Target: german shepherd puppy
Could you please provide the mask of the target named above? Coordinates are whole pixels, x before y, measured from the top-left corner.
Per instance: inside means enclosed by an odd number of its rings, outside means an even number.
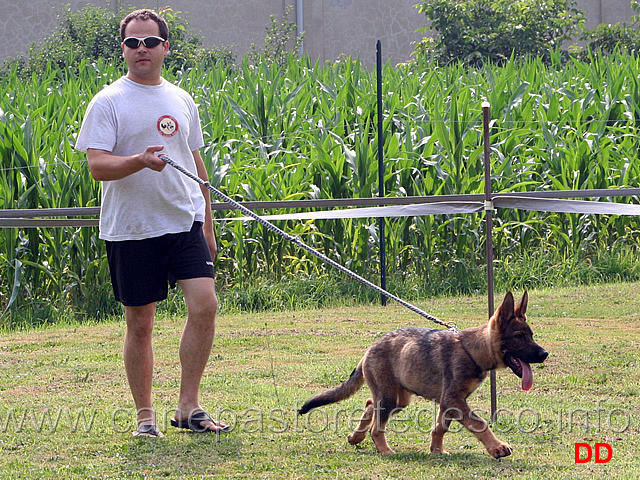
[[[394,453],[385,439],[385,428],[391,416],[408,405],[412,394],[436,401],[440,405],[437,419],[432,432],[431,453],[446,453],[443,447],[443,436],[448,430],[452,420],[458,420],[482,442],[489,454],[498,459],[512,454],[512,447],[497,438],[483,419],[471,411],[465,399],[482,383],[490,370],[509,367],[522,381],[522,388],[529,391],[533,381],[530,363],[542,363],[549,354],[533,340],[533,333],[526,320],[528,296],[527,291],[515,308],[513,294],[509,292],[488,322],[482,326],[455,331],[409,327],[386,333],[370,347],[349,378],[340,385],[313,397],[301,407],[298,414],[304,414],[315,408],[343,400],[355,394],[366,380],[373,398],[368,399],[359,425],[347,439],[353,446],[364,440],[368,429],[379,452],[385,454]]]

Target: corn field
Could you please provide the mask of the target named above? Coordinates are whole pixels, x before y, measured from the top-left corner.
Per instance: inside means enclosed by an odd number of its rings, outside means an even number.
[[[558,55],[549,66],[536,59],[473,71],[460,66],[436,67],[428,64],[386,65],[383,70],[385,192],[388,197],[483,193],[482,101],[491,102],[491,147],[493,192],[509,192],[608,188],[639,186],[640,58],[616,55],[562,63]],[[349,58],[333,64],[315,64],[292,56],[284,67],[244,63],[227,69],[189,70],[169,79],[191,92],[199,106],[206,142],[203,154],[212,185],[238,201],[355,198],[375,197],[378,190],[375,74]],[[122,75],[122,65],[84,63],[76,74],[51,68],[26,83],[11,75],[0,84],[0,209],[99,206],[99,184],[91,179],[84,155],[72,148],[88,101],[102,87]],[[0,229],[0,314],[6,319],[22,308],[39,317],[70,311],[97,318],[109,308],[110,286],[104,246],[93,227]],[[495,254],[500,265],[553,252],[553,258],[568,261],[578,258],[590,261],[607,251],[635,257],[640,245],[640,231],[637,218],[516,211],[499,211],[494,232]],[[438,277],[466,276],[469,268],[483,264],[485,235],[480,214],[387,219],[387,263],[390,277],[414,276],[430,283]],[[231,288],[255,277],[276,280],[290,276],[323,276],[335,274],[310,255],[253,222],[230,220],[236,213],[216,211],[219,252],[217,269],[220,288]],[[280,221],[278,226],[362,275],[374,279],[379,270],[376,220]],[[605,200],[627,202],[638,199],[621,198]]]

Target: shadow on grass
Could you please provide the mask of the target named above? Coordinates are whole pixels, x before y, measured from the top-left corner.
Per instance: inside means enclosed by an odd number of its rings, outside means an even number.
[[[462,464],[469,465],[483,465],[495,460],[488,456],[486,456],[481,453],[467,453],[441,454],[432,454],[428,452],[414,452],[404,453],[400,452],[389,456],[388,458],[409,463],[415,462],[424,463],[435,465]]]
[[[202,475],[215,472],[219,466],[227,461],[236,461],[243,457],[243,442],[241,436],[230,434],[226,435],[202,434],[186,432],[166,432],[163,438],[132,438],[124,444],[122,456],[126,460],[121,464],[123,472],[128,475],[136,474],[160,476],[173,475]]]
[[[445,472],[451,470],[464,470],[471,477],[474,473],[492,476],[516,474],[541,474],[543,479],[546,472],[550,475],[557,470],[556,466],[547,463],[537,462],[519,458],[514,456],[496,459],[485,453],[479,452],[459,452],[443,455],[434,455],[428,452],[398,453],[384,457],[386,462],[401,462],[409,464],[418,463],[430,468],[439,469]]]

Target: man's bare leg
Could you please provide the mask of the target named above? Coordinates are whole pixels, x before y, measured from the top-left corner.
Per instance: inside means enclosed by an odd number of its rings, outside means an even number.
[[[200,383],[212,349],[215,332],[215,322],[218,306],[218,302],[215,289],[215,282],[213,278],[204,277],[192,279],[182,280],[178,282],[183,292],[188,307],[188,317],[180,344],[181,378],[180,396],[175,418],[181,421],[187,421],[193,414],[205,410],[200,406],[199,398]],[[217,422],[204,421],[199,427],[203,430],[220,431],[224,425]]]
[[[156,425],[156,420],[152,402],[153,360],[152,336],[156,307],[155,302],[147,305],[138,307],[125,306],[126,332],[124,346],[124,361],[126,373],[136,408],[138,425]]]

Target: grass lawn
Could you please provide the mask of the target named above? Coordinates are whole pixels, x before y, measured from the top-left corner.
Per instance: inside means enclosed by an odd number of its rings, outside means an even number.
[[[179,387],[178,344],[184,318],[159,318],[156,326],[154,398],[164,439],[140,439],[130,436],[134,426],[134,410],[122,364],[123,323],[59,327],[3,334],[0,340],[0,478],[131,479],[156,478],[434,478],[515,478],[519,479],[640,478],[640,355],[640,284],[619,284],[603,286],[530,292],[528,318],[538,341],[551,353],[544,366],[534,366],[534,386],[528,393],[520,390],[520,380],[507,370],[498,372],[499,423],[492,426],[498,437],[514,446],[513,456],[498,460],[491,458],[475,438],[456,424],[444,440],[450,456],[429,455],[430,430],[435,412],[434,404],[418,398],[389,424],[387,438],[398,454],[381,457],[369,437],[357,448],[346,443],[368,395],[366,386],[352,398],[299,417],[295,411],[309,396],[345,380],[369,345],[383,332],[408,325],[429,326],[427,321],[398,305],[257,314],[222,315],[218,318],[216,343],[202,385],[202,404],[212,413],[233,426],[232,433],[223,436],[191,434],[169,426]],[[430,300],[419,307],[446,321],[455,320],[459,327],[477,326],[487,318],[485,297]],[[574,464],[575,443],[609,443],[614,455],[608,463]],[[470,404],[487,419],[490,397],[488,380],[470,397]]]

